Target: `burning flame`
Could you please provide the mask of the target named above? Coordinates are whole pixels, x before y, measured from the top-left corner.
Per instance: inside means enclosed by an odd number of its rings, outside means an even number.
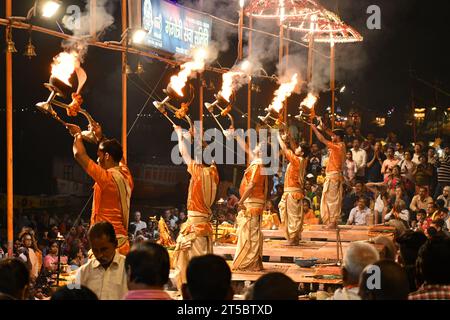
[[[54,56],[53,62],[51,68],[51,76],[57,78],[69,86],[72,86],[69,81],[69,80],[75,69],[79,64],[78,58],[78,54],[74,52],[68,53],[70,52],[62,52],[55,57]]]
[[[235,72],[231,71],[224,74],[223,75],[223,81],[222,88],[220,93],[221,97],[228,101],[229,103],[231,95],[233,91],[234,84],[234,80],[238,77],[242,76],[244,74],[241,72]]]
[[[181,97],[183,97],[183,93],[182,90],[185,86],[188,79],[194,72],[203,70],[205,65],[205,61],[207,57],[207,51],[202,48],[194,51],[194,60],[185,63],[181,66],[181,70],[178,74],[171,77],[170,81],[170,85],[175,92]]]
[[[236,90],[243,85],[243,80],[248,80],[249,76],[249,72],[251,67],[251,63],[247,60],[245,60],[236,68],[234,68],[230,71],[226,73],[222,76],[223,81],[221,90],[219,95],[228,102],[230,102],[230,97],[234,90]]]
[[[295,88],[298,82],[297,77],[297,73],[292,76],[292,77],[290,82],[282,83],[275,93],[275,96],[273,101],[269,107],[269,109],[273,109],[274,110],[278,113],[280,112],[283,106],[283,102],[291,95]]]
[[[318,97],[311,93],[308,93],[307,97],[301,102],[300,106],[305,106],[310,109],[312,109],[317,101]]]

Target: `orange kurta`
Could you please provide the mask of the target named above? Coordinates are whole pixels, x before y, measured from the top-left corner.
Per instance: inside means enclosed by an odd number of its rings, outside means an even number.
[[[307,165],[306,159],[296,156],[293,151],[287,150],[285,153],[286,158],[289,162],[287,167],[285,176],[284,189],[287,190],[300,189],[301,191],[295,193],[303,194],[304,179]]]
[[[343,142],[338,143],[334,143],[329,141],[325,144],[329,148],[330,152],[328,163],[326,169],[326,173],[337,172],[342,172],[343,170],[343,166],[345,159],[346,150],[345,145]]]
[[[258,200],[264,202],[265,200],[265,192],[264,185],[266,176],[262,175],[262,169],[263,167],[261,162],[255,162],[257,161],[251,163],[247,169],[245,170],[244,175],[242,179],[239,191],[241,197],[242,197],[249,184],[252,183],[255,185],[250,195],[244,202],[251,202],[251,200]]]
[[[189,187],[188,197],[187,204],[187,210],[207,214],[209,215],[211,212],[210,205],[205,202],[205,196],[203,192],[202,177],[204,170],[208,170],[214,181],[217,187],[219,181],[219,177],[218,172],[216,166],[205,167],[202,165],[191,161],[188,166],[188,171],[191,176]]]
[[[117,235],[128,236],[127,230],[128,226],[124,222],[124,214],[123,216],[121,201],[118,187],[110,171],[104,169],[94,162],[90,159],[86,171],[95,181],[94,187],[94,193],[92,209],[91,224],[92,225],[98,222],[107,221],[112,224]],[[119,167],[120,173],[124,176],[132,191],[133,187],[133,180],[130,172],[127,166],[121,163]]]

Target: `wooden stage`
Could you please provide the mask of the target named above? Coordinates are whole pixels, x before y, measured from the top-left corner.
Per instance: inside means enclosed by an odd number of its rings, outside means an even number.
[[[359,226],[339,225],[340,233],[341,242],[365,241],[378,236],[385,236],[393,239],[395,228],[388,226]],[[302,239],[307,240],[333,241],[337,241],[337,234],[336,230],[328,230],[324,229],[323,225],[305,225],[302,234]],[[285,233],[282,225],[281,228],[277,230],[262,230],[264,237],[272,239],[276,238],[283,239],[285,238]]]
[[[307,283],[341,285],[342,281],[340,267],[336,265],[330,265],[330,262],[336,263],[338,259],[338,249],[336,239],[336,230],[327,230],[321,225],[306,225],[302,234],[302,240],[298,246],[289,246],[284,238],[284,230],[262,230],[265,238],[263,246],[263,252],[264,260],[269,262],[263,262],[264,270],[260,271],[233,271],[232,276],[232,282],[256,281],[261,276],[266,273],[273,272],[281,272],[287,275],[293,280],[298,283]],[[342,250],[339,254],[339,259],[342,259],[351,242],[356,241],[366,241],[378,236],[384,236],[393,239],[395,228],[387,226],[351,226],[344,225],[339,226]],[[231,267],[232,259],[235,253],[236,248],[236,244],[220,243],[216,243],[213,248],[213,253],[219,255],[224,256]],[[319,259],[317,265],[311,268],[302,268],[293,263],[296,258],[315,258]],[[382,258],[385,254],[385,247],[382,245],[374,245],[379,252]],[[311,239],[317,239],[322,241],[311,241]],[[172,279],[173,270],[171,270],[171,277]]]
[[[269,240],[265,239],[263,246],[263,256],[290,258],[315,258],[325,260],[334,260],[338,259],[337,252],[337,245],[333,242],[324,242],[302,241],[299,246],[290,246],[286,244],[286,240]],[[232,244],[220,244],[213,247],[214,254],[221,255],[230,255],[234,256],[236,248],[236,245]],[[342,250],[344,254],[350,244],[349,242],[342,242]],[[375,245],[378,251],[383,255],[384,246],[382,245]]]
[[[336,266],[317,266],[310,268],[302,268],[293,263],[279,263],[263,262],[264,270],[260,271],[233,271],[232,276],[232,282],[240,282],[249,281],[253,282],[266,273],[273,272],[280,272],[285,274],[291,278],[294,282],[301,283],[332,284],[337,285],[342,284],[342,279],[340,267]],[[170,270],[170,278],[174,280],[174,270]],[[231,261],[227,261],[229,262],[231,269]]]

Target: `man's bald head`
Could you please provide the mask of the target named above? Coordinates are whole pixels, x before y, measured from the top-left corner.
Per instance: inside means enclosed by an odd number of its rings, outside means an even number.
[[[369,243],[359,242],[352,242],[348,248],[344,256],[343,267],[342,265],[343,273],[343,280],[345,285],[357,285],[359,282],[359,278],[361,273],[366,266],[375,262],[379,259],[379,254],[375,247]]]

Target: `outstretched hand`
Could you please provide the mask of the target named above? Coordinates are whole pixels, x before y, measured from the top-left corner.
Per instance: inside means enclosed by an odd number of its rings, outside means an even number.
[[[66,123],[66,127],[71,135],[74,136],[78,133],[82,134],[81,133],[81,129],[78,125]]]
[[[94,123],[88,125],[88,130],[93,132],[97,140],[100,141],[102,140],[103,136],[102,128],[100,124],[96,122],[92,122]]]

